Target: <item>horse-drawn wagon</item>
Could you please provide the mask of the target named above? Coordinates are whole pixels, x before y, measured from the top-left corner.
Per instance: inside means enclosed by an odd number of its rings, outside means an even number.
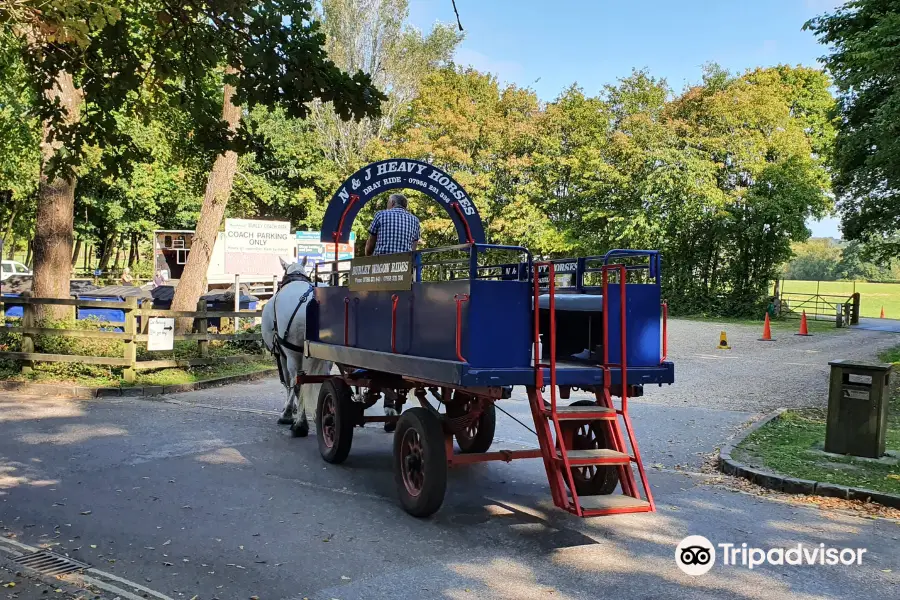
[[[455,225],[460,245],[349,260],[350,269],[335,262],[318,264],[292,308],[303,311],[302,343],[288,342],[291,327],[274,326],[277,338],[323,369],[298,368],[296,386],[319,387],[315,422],[319,449],[326,462],[342,463],[350,453],[355,426],[384,421],[387,430],[393,429],[393,467],[398,495],[406,512],[426,517],[440,508],[445,494],[448,466],[485,461],[542,458],[555,504],[581,517],[655,510],[628,411],[628,401],[649,384],[672,384],[674,367],[666,358],[666,316],[660,289],[660,256],[653,250],[613,250],[601,256],[536,262],[527,248],[486,244],[478,211],[462,187],[444,172],[427,163],[400,159],[377,162],[358,171],[340,188],[327,209],[322,226],[323,243],[344,243],[359,209],[378,193],[401,187],[421,191],[443,206]],[[539,443],[536,449],[490,451],[496,422],[495,404],[517,386],[525,387]],[[386,416],[365,414],[384,395]],[[564,404],[573,390],[590,393],[590,398]],[[407,401],[420,405],[402,410]]]

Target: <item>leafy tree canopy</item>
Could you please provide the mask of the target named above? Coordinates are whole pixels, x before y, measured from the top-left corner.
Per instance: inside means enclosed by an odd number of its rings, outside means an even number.
[[[844,236],[867,242],[883,256],[896,255],[900,247],[900,111],[900,87],[896,84],[900,71],[900,0],[853,0],[831,13],[810,20],[805,26],[816,34],[821,42],[830,46],[824,60],[838,90],[839,125],[834,147],[834,186],[842,216]]]
[[[82,162],[89,146],[117,146],[119,152],[105,156],[104,166],[120,170],[140,155],[140,148],[116,125],[117,113],[123,110],[147,116],[153,107],[167,104],[180,106],[192,116],[196,138],[217,153],[238,143],[210,102],[208,79],[225,63],[237,70],[226,78],[237,86],[235,102],[245,107],[280,105],[290,117],[306,117],[309,102],[317,98],[330,103],[341,118],[349,119],[378,114],[383,95],[372,84],[370,76],[360,71],[348,75],[327,58],[324,47],[325,37],[313,15],[311,2],[300,0],[189,0],[175,5],[154,0],[88,2],[83,0],[11,0],[0,3],[0,21],[21,40],[22,55],[34,94],[36,116],[49,123],[59,149],[54,158],[54,167],[70,173]],[[79,119],[73,123],[51,91],[60,72],[69,73],[86,101]]]

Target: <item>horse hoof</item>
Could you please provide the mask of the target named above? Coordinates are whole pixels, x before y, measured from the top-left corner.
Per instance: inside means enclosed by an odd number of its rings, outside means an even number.
[[[309,428],[308,423],[304,422],[299,425],[292,425],[291,432],[293,437],[307,437],[309,432]]]
[[[384,425],[384,431],[389,433],[393,433],[395,431],[396,427],[396,421],[392,422],[385,422]]]
[[[289,425],[293,424],[294,421],[293,417],[289,416],[282,416],[277,420],[277,424],[282,425]]]

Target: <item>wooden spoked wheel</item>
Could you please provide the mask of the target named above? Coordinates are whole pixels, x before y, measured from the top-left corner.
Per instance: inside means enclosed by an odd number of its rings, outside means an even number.
[[[316,415],[316,432],[320,453],[327,462],[335,464],[344,462],[349,454],[352,444],[354,426],[358,417],[359,408],[353,403],[351,390],[342,379],[333,378],[323,383],[319,394]]]
[[[481,415],[477,419],[454,431],[455,437],[462,453],[482,453],[488,451],[493,441],[496,427],[496,409],[493,402],[483,402]],[[453,402],[447,405],[447,415],[449,419],[461,419],[479,406],[480,400],[474,396],[457,391],[453,395]]]
[[[580,496],[607,495],[614,492],[619,482],[618,470],[617,466],[588,465],[583,467],[572,467],[572,473],[576,491]],[[566,437],[567,447],[572,450],[611,449],[615,446],[609,436],[605,424],[601,421],[562,421],[564,428],[563,433]],[[594,402],[587,400],[573,402],[572,406],[595,406]]]
[[[395,483],[401,504],[408,513],[417,517],[427,517],[437,511],[443,503],[447,481],[447,458],[443,431],[439,418],[424,408],[414,407],[404,412],[398,421],[395,433],[393,454]]]

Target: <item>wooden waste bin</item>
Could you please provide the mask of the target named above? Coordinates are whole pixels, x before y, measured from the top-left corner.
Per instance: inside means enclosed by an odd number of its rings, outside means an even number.
[[[831,367],[825,446],[827,452],[873,458],[880,458],[885,452],[885,439],[887,419],[889,379],[892,365],[888,363],[836,360],[829,363]]]

